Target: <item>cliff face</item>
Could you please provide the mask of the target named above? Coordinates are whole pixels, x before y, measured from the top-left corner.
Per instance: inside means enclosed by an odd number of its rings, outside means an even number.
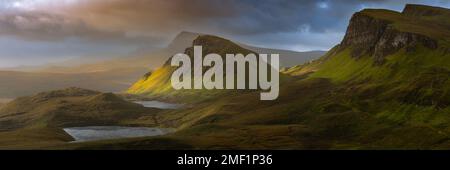
[[[353,15],[351,19],[345,36],[341,44],[341,49],[350,48],[352,49],[351,53],[352,57],[357,58],[366,55],[372,56],[376,64],[382,64],[386,56],[394,53],[405,47],[407,51],[414,51],[419,44],[431,49],[436,49],[438,46],[438,42],[429,36],[401,29],[396,26],[396,22],[401,21],[410,21],[414,19],[408,15],[418,16],[416,15],[431,15],[432,12],[423,11],[415,12],[414,7],[406,7],[404,14],[392,11],[384,11],[381,15],[379,11],[371,10],[364,10]]]
[[[364,14],[360,12],[355,14],[354,14],[347,29],[346,34],[341,44],[341,48],[352,47],[352,56],[356,58],[360,57],[363,55],[368,54],[372,55],[377,44],[387,27],[389,23],[388,21],[382,20],[377,19]]]

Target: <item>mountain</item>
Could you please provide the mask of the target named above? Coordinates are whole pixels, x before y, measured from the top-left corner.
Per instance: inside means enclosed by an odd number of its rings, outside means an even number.
[[[403,12],[399,12],[381,9],[366,9],[356,13],[352,17],[343,41],[320,59],[288,69],[284,73],[292,76],[280,84],[280,95],[277,101],[259,101],[259,92],[233,93],[198,102],[192,107],[184,110],[170,112],[159,118],[160,123],[178,127],[178,131],[168,136],[170,139],[187,144],[195,148],[210,149],[440,149],[448,149],[450,145],[450,120],[448,116],[450,112],[450,44],[449,9],[419,5],[407,5]],[[131,146],[151,147],[145,144],[155,142],[157,138],[123,140],[114,142],[98,142],[77,146],[77,148],[125,148]]]
[[[223,91],[217,90],[195,90],[195,93],[189,90],[173,90],[171,83],[171,79],[172,73],[178,68],[170,66],[170,60],[168,60],[162,67],[158,69],[151,73],[147,74],[132,86],[128,89],[127,93],[141,95],[155,96],[174,97],[174,96],[191,98],[192,100],[196,100],[209,97],[218,95],[223,94]],[[221,56],[225,56],[225,54],[234,54],[238,53],[246,55],[254,52],[244,48],[229,40],[215,36],[209,35],[202,35],[194,39],[191,47],[187,48],[184,53],[193,58],[193,52],[194,46],[202,46],[202,54],[206,54],[215,53]]]
[[[375,9],[368,9],[354,14],[342,43],[337,46],[324,57],[318,61],[289,70],[289,74],[300,75],[306,75],[311,79],[327,79],[337,86],[332,96],[341,96],[340,104],[355,111],[362,112],[366,116],[383,123],[375,125],[366,130],[365,135],[374,135],[379,132],[385,135],[378,134],[378,138],[370,142],[372,146],[400,148],[417,148],[448,147],[448,125],[449,120],[446,115],[450,108],[450,49],[450,29],[449,25],[450,9],[419,5],[407,5],[403,12]],[[360,139],[363,132],[356,134]]]
[[[91,89],[106,92],[121,92],[126,90],[144,74],[150,71],[161,67],[169,58],[175,54],[184,52],[186,48],[191,47],[194,39],[203,34],[184,31],[175,36],[168,46],[160,49],[146,48],[137,49],[134,53],[124,57],[109,59],[92,59],[84,61],[68,61],[64,63],[54,63],[50,65],[43,66],[16,68],[12,68],[5,70],[0,70],[0,98],[12,98],[29,95],[39,92],[71,87],[78,87]],[[304,59],[303,53],[252,47],[259,50],[281,54],[284,59],[280,59],[283,64],[286,60],[289,63],[302,63]],[[320,52],[315,55],[316,52],[311,52],[315,54],[307,56],[318,56]],[[288,59],[298,57],[298,59]],[[73,63],[79,63],[78,65]]]
[[[175,96],[180,97],[188,98],[192,100],[200,100],[204,98],[214,97],[218,95],[222,95],[226,92],[219,90],[195,90],[195,93],[189,90],[174,90],[171,85],[170,79],[172,74],[177,68],[170,65],[170,59],[160,68],[143,76],[141,79],[128,89],[127,93],[141,95],[145,95],[155,97],[159,97],[170,98]],[[202,46],[203,50],[202,54],[207,55],[205,54],[215,53],[225,57],[225,54],[238,54],[238,53],[246,55],[250,53],[258,54],[258,52],[251,50],[253,49],[266,54],[271,54],[273,53],[280,54],[280,62],[287,62],[294,63],[293,60],[297,63],[304,63],[306,59],[305,55],[312,54],[311,59],[312,59],[323,53],[321,51],[313,52],[295,52],[283,50],[268,49],[264,48],[253,47],[234,42],[230,40],[212,35],[208,35],[204,34],[199,36],[193,40],[190,47],[186,49],[184,53],[189,55],[192,59],[193,55],[193,46]],[[225,93],[229,93],[232,91],[228,91]],[[208,68],[205,66],[204,70]],[[297,57],[299,59],[293,59]]]

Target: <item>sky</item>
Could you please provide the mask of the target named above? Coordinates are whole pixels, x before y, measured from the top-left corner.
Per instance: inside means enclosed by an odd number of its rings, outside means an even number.
[[[381,8],[401,11],[406,3],[423,4],[450,8],[450,0],[275,0],[146,0],[0,0],[0,67],[13,67],[31,65],[36,65],[66,61],[75,61],[80,59],[118,57],[126,56],[136,50],[163,47],[181,31],[188,31],[216,35],[254,46],[292,50],[296,51],[327,50],[339,43],[344,35],[348,22],[352,14],[365,8]]]

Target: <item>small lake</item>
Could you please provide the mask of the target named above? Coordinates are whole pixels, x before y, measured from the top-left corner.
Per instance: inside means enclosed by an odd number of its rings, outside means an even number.
[[[163,102],[157,101],[135,101],[134,103],[140,104],[144,106],[145,107],[150,108],[167,109],[178,109],[182,107],[184,105],[180,104],[176,104]]]
[[[90,126],[86,127],[80,127],[64,128],[63,130],[75,139],[74,143],[75,142],[81,142],[101,140],[114,139],[124,138],[141,137],[157,136],[162,135],[169,133],[173,131],[173,129],[163,128],[159,128],[137,127],[132,127],[110,126]]]

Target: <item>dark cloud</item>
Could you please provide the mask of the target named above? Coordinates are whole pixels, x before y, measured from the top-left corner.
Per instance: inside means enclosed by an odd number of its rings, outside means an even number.
[[[311,31],[323,32],[324,30],[336,29],[342,30],[342,26],[346,24],[339,21],[346,21],[351,14],[357,10],[364,4],[370,5],[385,2],[381,1],[336,0],[332,1],[326,0],[261,0],[257,1],[251,0],[173,0],[169,1],[153,0],[141,1],[143,0],[128,0],[126,1],[115,0],[104,3],[100,1],[80,6],[73,9],[78,13],[90,13],[89,17],[82,17],[96,24],[98,20],[103,21],[97,25],[105,24],[109,26],[113,25],[121,27],[136,29],[142,31],[142,29],[150,29],[154,31],[162,31],[192,28],[218,30],[238,34],[253,34],[294,31],[298,31],[305,26],[311,27]],[[323,8],[321,4],[325,4],[327,8]]]
[[[344,32],[350,16],[355,12],[365,7],[401,8],[407,3],[423,3],[441,5],[450,4],[440,0],[422,1],[416,0],[310,0],[207,0],[86,0],[71,1],[55,7],[54,3],[42,4],[40,9],[10,14],[0,14],[0,33],[22,36],[33,39],[60,39],[66,37],[73,37],[88,38],[94,40],[101,40],[144,41],[141,37],[167,37],[184,30],[196,32],[201,32],[239,36],[258,36],[267,34],[308,32],[315,33]]]
[[[97,29],[87,24],[80,19],[54,14],[41,12],[28,11],[26,12],[17,12],[3,13],[0,17],[0,35],[7,36],[14,36],[23,39],[33,41],[61,41],[68,38],[73,38],[102,43],[112,43],[116,42],[140,44],[153,42],[157,40],[150,37],[127,36],[124,31],[109,31]]]
[[[47,0],[43,1],[23,0],[12,0],[10,1],[0,1],[0,43],[7,45],[1,38],[20,39],[12,48],[4,47],[9,52],[0,52],[0,60],[9,57],[39,54],[39,56],[56,56],[83,56],[96,55],[102,51],[111,51],[115,52],[125,46],[128,50],[142,46],[163,46],[176,34],[182,31],[187,31],[214,34],[253,45],[294,50],[327,50],[339,42],[344,34],[348,22],[352,14],[364,8],[384,8],[396,10],[401,10],[406,3],[415,3],[439,6],[450,7],[450,1],[446,0]],[[21,43],[28,49],[39,48],[34,51],[30,50],[20,50]],[[86,51],[86,53],[80,53],[76,51]],[[15,6],[14,2],[22,3]]]
[[[141,1],[143,0],[129,0],[125,1],[113,0],[106,3],[103,1],[95,1],[90,3],[86,3],[70,9],[74,15],[82,14],[78,16],[92,24],[100,27],[117,28],[145,32],[149,30],[153,31],[168,32],[183,29],[194,29],[218,31],[236,34],[255,34],[281,32],[289,32],[298,31],[307,25],[311,30],[320,32],[332,29],[342,29],[342,24],[337,24],[355,11],[354,9],[358,7],[358,3],[347,1],[325,1],[303,0],[262,0],[258,1],[250,0],[173,0],[169,1],[153,0]],[[329,8],[321,8],[320,4],[326,4]],[[83,14],[90,14],[87,16]]]
[[[97,27],[107,29],[132,30],[139,33],[156,34],[173,34],[185,30],[196,32],[230,35],[234,37],[243,36],[262,36],[270,34],[292,34],[301,32],[322,33],[329,33],[344,32],[350,17],[353,13],[367,7],[401,10],[406,3],[423,3],[433,5],[446,5],[450,3],[439,0],[426,1],[422,0],[275,0],[193,0],[172,0],[168,1],[160,0],[111,0],[107,2],[98,0],[81,4],[68,10],[74,15],[81,14],[77,16]]]

